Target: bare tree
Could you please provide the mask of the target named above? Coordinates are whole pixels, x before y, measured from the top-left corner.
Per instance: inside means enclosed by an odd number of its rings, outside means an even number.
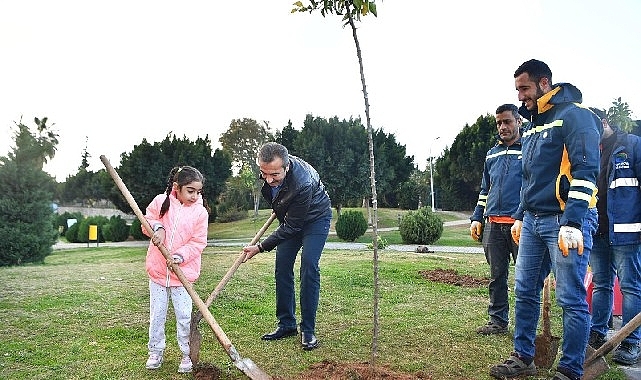
[[[355,22],[360,20],[361,16],[370,14],[377,16],[375,1],[351,0],[310,0],[310,4],[306,6],[300,1],[295,2],[292,12],[312,12],[318,9],[324,17],[329,14],[341,16],[346,25],[350,26],[356,50],[360,73],[365,109],[370,161],[370,171],[371,195],[373,216],[372,220],[373,236],[373,270],[374,282],[373,331],[372,348],[370,365],[375,366],[377,355],[379,327],[379,295],[380,291],[379,280],[378,260],[377,200],[374,153],[373,134],[370,117],[368,96],[365,79],[363,62]]]

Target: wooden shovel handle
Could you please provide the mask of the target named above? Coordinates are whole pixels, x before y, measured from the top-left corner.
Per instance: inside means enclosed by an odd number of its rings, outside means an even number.
[[[205,302],[206,306],[209,307],[224,288],[238,268],[245,260],[247,255],[243,251],[241,253],[230,268],[228,270],[216,287],[209,296]],[[261,228],[256,234],[249,244],[250,245],[256,244],[261,237],[274,220],[276,215],[273,211],[268,219]]]
[[[550,290],[550,283],[552,280],[551,274],[546,277],[544,281],[543,291],[542,314],[542,331],[543,335],[547,336],[551,336],[550,309],[551,311]]]
[[[629,335],[637,328],[641,325],[641,312],[640,312],[609,339],[588,358],[586,360],[584,366],[591,363],[598,358],[607,354],[616,347]]]

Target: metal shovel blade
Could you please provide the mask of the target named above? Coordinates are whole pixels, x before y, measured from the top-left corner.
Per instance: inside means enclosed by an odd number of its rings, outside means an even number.
[[[585,353],[586,360],[584,363],[584,374],[582,379],[587,380],[593,380],[609,370],[610,368],[605,358],[600,355],[595,357],[594,355],[596,351],[595,349],[588,345],[586,349],[586,355]]]
[[[552,278],[550,274],[544,281],[542,309],[542,333],[535,337],[535,351],[534,362],[537,367],[546,368],[550,368],[553,366],[557,356],[560,338],[552,335],[551,330],[550,313],[551,307],[550,294],[550,290]]]
[[[190,334],[189,338],[190,346],[190,357],[193,365],[197,365],[199,362],[199,356],[201,345],[202,339],[202,335],[198,328],[198,323],[202,317],[202,313],[196,310],[192,315],[190,326]]]
[[[555,336],[545,334],[541,334],[536,336],[535,341],[535,354],[534,361],[536,366],[542,368],[552,368],[555,362],[558,352],[560,338]]]
[[[254,380],[268,380],[273,379],[269,375],[260,369],[251,359],[247,358],[243,358],[243,359],[235,361],[234,363],[239,370],[241,371],[251,379]]]

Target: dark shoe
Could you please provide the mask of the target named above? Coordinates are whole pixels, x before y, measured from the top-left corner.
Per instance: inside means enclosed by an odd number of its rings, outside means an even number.
[[[496,324],[492,322],[488,322],[487,324],[477,328],[476,331],[479,334],[485,335],[500,334],[505,334],[509,331],[508,330],[507,326],[503,326]]]
[[[612,360],[617,363],[627,365],[633,365],[637,363],[639,359],[640,353],[640,349],[638,344],[634,344],[624,341],[615,349],[612,356]]]
[[[296,328],[291,328],[289,329],[281,327],[277,327],[273,332],[266,334],[261,337],[262,340],[277,340],[282,339],[288,337],[294,336],[298,334],[298,332]]]
[[[490,375],[498,379],[505,379],[524,376],[529,375],[537,375],[537,370],[533,360],[528,366],[520,359],[516,353],[512,353],[510,357],[504,362],[490,368]]]
[[[302,332],[301,335],[301,343],[303,350],[309,351],[314,349],[318,347],[319,343],[317,339],[314,334]]]
[[[579,376],[577,376],[572,373],[572,371],[559,367],[556,372],[554,378],[553,376],[552,380],[579,380],[582,378]]]
[[[593,348],[596,350],[600,348],[603,344],[607,342],[607,340],[605,336],[595,331],[590,331],[589,339],[588,344]]]

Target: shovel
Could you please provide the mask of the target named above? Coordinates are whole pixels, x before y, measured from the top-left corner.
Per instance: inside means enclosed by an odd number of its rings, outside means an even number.
[[[593,380],[609,370],[609,366],[604,357],[608,353],[616,347],[630,334],[641,325],[641,313],[639,313],[608,340],[600,347],[596,351],[588,345],[586,349],[586,359],[584,362],[584,371],[583,380]]]
[[[249,358],[242,358],[208,309],[195,291],[192,285],[187,279],[178,265],[173,262],[171,254],[164,245],[160,245],[159,249],[170,265],[171,270],[174,272],[210,326],[219,342],[230,357],[237,368],[251,379],[260,380],[268,380],[272,378],[263,371]],[[105,156],[101,154],[100,158],[107,170],[146,231],[151,235],[153,231],[149,223],[145,218],[131,194],[120,177]]]
[[[198,325],[203,315],[199,310],[192,312],[190,327],[190,357],[194,365],[198,364],[202,337],[201,333],[198,329]],[[247,255],[243,251],[241,253],[206,300],[204,305],[208,308],[223,289],[241,264],[245,261]],[[276,214],[272,213],[268,219],[254,237],[249,244],[250,245],[256,244],[275,218]]]
[[[542,325],[542,333],[535,337],[535,352],[534,361],[537,367],[547,368],[551,368],[555,362],[558,351],[560,338],[551,335],[550,313],[551,308],[550,293],[550,289],[551,275],[548,275],[544,282],[543,290]]]

